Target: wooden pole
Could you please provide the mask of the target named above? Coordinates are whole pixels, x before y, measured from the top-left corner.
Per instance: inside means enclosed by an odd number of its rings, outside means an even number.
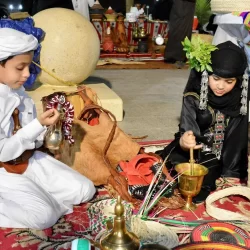
[[[131,5],[132,6],[134,6],[134,0],[126,0],[126,12],[130,12]]]

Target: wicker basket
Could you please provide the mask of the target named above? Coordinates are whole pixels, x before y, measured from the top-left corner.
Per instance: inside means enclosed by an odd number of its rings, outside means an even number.
[[[242,12],[246,11],[250,11],[250,0],[211,0],[211,8],[212,12],[217,13],[228,13],[237,11]]]

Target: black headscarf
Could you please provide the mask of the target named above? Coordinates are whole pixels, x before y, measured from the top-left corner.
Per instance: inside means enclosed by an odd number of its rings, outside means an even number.
[[[230,41],[229,41],[216,45],[218,49],[212,52],[211,55],[212,66],[213,70],[213,74],[217,75],[224,78],[238,77],[243,75],[246,69],[247,65],[247,59],[245,54],[243,48],[241,48]]]
[[[244,52],[241,48],[229,41],[225,42],[218,45],[217,46],[218,49],[212,52],[211,56],[213,72],[211,73],[223,78],[236,78],[237,80],[234,88],[228,93],[220,97],[215,95],[209,87],[208,94],[208,105],[215,109],[219,110],[225,114],[234,117],[238,116],[240,112],[241,104],[240,102],[241,98],[241,85],[242,77],[247,67],[247,60],[246,56]],[[193,69],[190,74],[184,93],[189,92],[195,92],[200,96],[201,81],[201,77],[202,73],[198,72]]]

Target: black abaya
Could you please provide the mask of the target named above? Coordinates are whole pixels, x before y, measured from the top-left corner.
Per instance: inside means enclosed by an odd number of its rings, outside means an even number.
[[[197,143],[202,143],[211,148],[214,142],[214,126],[216,122],[215,118],[217,111],[225,115],[225,125],[223,145],[222,147],[220,159],[217,159],[215,154],[211,151],[195,150],[194,154],[196,162],[201,164],[209,169],[209,173],[205,176],[203,184],[203,191],[206,190],[207,192],[199,201],[204,200],[208,194],[216,188],[215,183],[216,179],[221,176],[226,177],[241,178],[245,178],[247,174],[247,153],[248,131],[248,115],[241,115],[239,111],[240,107],[241,89],[241,81],[238,81],[232,91],[228,93],[228,96],[220,97],[213,96],[209,89],[208,109],[204,110],[199,110],[199,99],[200,83],[200,74],[193,70],[192,71],[188,83],[185,89],[183,100],[179,130],[175,135],[175,140],[161,152],[159,152],[160,156],[164,159],[169,155],[167,166],[169,170],[173,170],[175,166],[180,163],[189,162],[189,152],[182,150],[179,144],[180,138],[184,132],[192,130],[195,136]]]

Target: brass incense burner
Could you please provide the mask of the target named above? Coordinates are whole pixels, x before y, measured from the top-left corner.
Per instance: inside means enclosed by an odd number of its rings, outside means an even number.
[[[59,120],[56,123],[56,124],[49,127],[45,135],[44,142],[44,146],[49,149],[52,150],[59,150],[60,147],[63,141],[62,124],[64,117],[63,108],[62,110],[62,105],[59,103],[57,107],[57,109],[60,114]]]
[[[193,149],[190,149],[190,163],[183,163],[176,165],[175,169],[180,175],[178,179],[180,193],[185,197],[186,197],[186,203],[182,209],[186,211],[194,210],[196,209],[196,205],[192,202],[192,198],[198,194],[200,192],[204,177],[208,172],[208,169],[202,165],[194,163],[193,154]]]
[[[134,234],[130,232],[128,232],[125,225],[124,210],[124,206],[122,205],[120,196],[118,196],[117,201],[117,203],[115,207],[115,215],[113,228],[110,233],[106,235],[101,239],[100,244],[101,250],[139,250],[140,244],[138,237]]]

